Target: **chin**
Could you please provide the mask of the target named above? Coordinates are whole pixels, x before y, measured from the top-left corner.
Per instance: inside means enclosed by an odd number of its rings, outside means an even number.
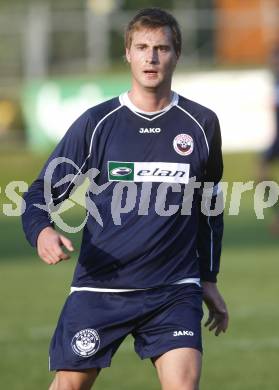
[[[163,84],[158,80],[149,80],[151,81],[146,81],[141,84],[146,88],[157,88],[161,86],[159,85]]]
[[[152,83],[144,83],[143,86],[146,87],[156,88],[160,86],[160,83],[154,83],[156,82]]]

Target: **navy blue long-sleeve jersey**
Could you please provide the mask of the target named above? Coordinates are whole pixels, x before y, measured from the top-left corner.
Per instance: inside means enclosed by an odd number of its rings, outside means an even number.
[[[80,252],[72,284],[73,288],[134,289],[148,288],[181,282],[204,280],[215,282],[219,268],[223,227],[223,215],[211,216],[202,214],[200,190],[194,188],[190,212],[182,212],[190,201],[186,190],[193,177],[198,182],[214,182],[215,188],[222,176],[223,169],[219,121],[213,111],[174,93],[169,106],[159,112],[147,113],[135,108],[126,93],[87,110],[71,126],[46,163],[40,174],[24,195],[26,209],[22,217],[25,234],[32,246],[36,246],[38,236],[42,229],[53,224],[50,214],[51,207],[60,203],[68,197],[81,176],[86,174],[92,168],[97,168],[100,174],[92,176],[95,190],[87,192],[88,218],[84,228]],[[45,201],[44,190],[48,185],[51,193],[50,201]],[[54,168],[51,177],[47,171],[53,163]],[[54,164],[58,157],[63,158],[58,165]],[[35,205],[47,205],[44,210]],[[97,213],[92,212],[92,203]]]

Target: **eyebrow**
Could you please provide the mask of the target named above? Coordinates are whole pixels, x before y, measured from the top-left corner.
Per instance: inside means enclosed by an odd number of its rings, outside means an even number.
[[[169,48],[172,46],[168,44],[158,44],[153,46],[155,48]],[[143,46],[145,47],[150,46],[146,43],[135,43],[136,48],[137,47],[139,46]]]

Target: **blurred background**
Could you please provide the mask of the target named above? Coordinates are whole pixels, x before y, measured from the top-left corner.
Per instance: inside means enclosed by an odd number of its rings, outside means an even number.
[[[213,109],[221,121],[225,167],[224,180],[229,182],[229,194],[234,181],[245,182],[254,181],[254,189],[259,175],[262,153],[274,139],[276,130],[276,95],[273,53],[279,46],[279,0],[78,0],[0,0],[0,262],[0,389],[19,390],[46,389],[52,377],[48,372],[48,344],[71,282],[71,276],[78,252],[80,233],[70,237],[76,243],[76,251],[71,261],[52,267],[44,266],[26,242],[21,228],[20,210],[15,200],[11,200],[11,181],[31,183],[37,175],[49,153],[61,138],[73,120],[89,107],[129,89],[130,81],[128,68],[124,60],[123,31],[125,26],[138,9],[148,6],[159,6],[172,12],[180,24],[183,36],[183,50],[172,88],[185,96]],[[230,309],[231,323],[227,334],[218,338],[204,331],[205,358],[201,388],[207,390],[277,390],[279,386],[278,370],[279,334],[278,292],[279,252],[278,237],[270,227],[278,210],[270,208],[264,211],[264,219],[257,219],[254,210],[254,191],[247,191],[242,197],[239,216],[229,216],[230,196],[226,200],[226,229],[223,248],[222,267],[219,284]],[[103,370],[95,389],[159,389],[154,369],[148,361],[140,362],[133,350],[132,339],[128,338],[117,355],[110,371]],[[65,216],[69,224],[76,226],[82,220],[84,209],[76,202],[69,200],[72,204]],[[269,177],[278,182],[279,165],[275,162],[270,165]],[[14,187],[19,200],[24,187]],[[6,217],[8,209],[13,216]]]

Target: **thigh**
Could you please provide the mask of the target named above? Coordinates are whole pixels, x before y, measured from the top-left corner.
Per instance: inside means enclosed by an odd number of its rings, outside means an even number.
[[[57,371],[54,379],[49,389],[50,390],[90,390],[96,379],[98,375],[100,370],[93,368],[94,369],[89,369],[81,371],[62,371],[64,370]]]
[[[180,348],[169,351],[158,357],[153,359],[154,364],[157,370],[158,376],[163,390],[166,389],[170,390],[175,389],[195,390],[198,389],[201,372],[202,360],[202,355],[198,350],[190,348]]]

